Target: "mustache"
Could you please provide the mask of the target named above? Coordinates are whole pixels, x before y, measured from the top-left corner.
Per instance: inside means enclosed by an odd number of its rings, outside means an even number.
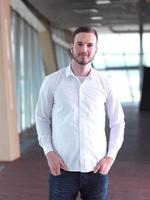
[[[78,55],[84,56],[88,56],[88,54],[86,53],[79,53]]]

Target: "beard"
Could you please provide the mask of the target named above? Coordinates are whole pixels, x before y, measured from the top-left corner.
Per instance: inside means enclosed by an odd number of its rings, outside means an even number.
[[[91,57],[87,57],[89,56],[87,55],[82,54],[84,55],[80,54],[82,55],[77,55],[77,56],[72,53],[72,57],[74,61],[75,60],[78,64],[82,65],[86,65],[92,62],[94,58],[95,54]]]

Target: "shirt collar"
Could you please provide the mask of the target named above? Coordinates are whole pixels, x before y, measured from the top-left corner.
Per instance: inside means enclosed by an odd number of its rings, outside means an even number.
[[[69,65],[66,70],[66,77],[73,76],[75,76],[72,71],[71,68],[71,66]]]
[[[74,76],[75,78],[75,76],[72,71],[71,68],[71,66],[69,65],[66,70],[66,77],[68,78],[70,76]],[[86,76],[90,79],[94,78],[95,76],[95,71],[92,67],[91,70],[88,76]]]

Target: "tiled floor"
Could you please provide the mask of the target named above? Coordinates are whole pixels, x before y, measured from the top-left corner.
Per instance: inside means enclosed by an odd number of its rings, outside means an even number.
[[[113,167],[112,168],[110,174],[110,191],[109,195],[111,200],[150,200],[150,112],[139,113],[137,105],[125,105],[124,109],[126,117],[126,127],[125,140],[122,148]],[[48,200],[48,186],[47,182],[48,170],[47,166],[46,161],[41,150],[36,142],[35,144],[29,147],[23,154],[21,158],[11,163],[0,162],[0,200]]]

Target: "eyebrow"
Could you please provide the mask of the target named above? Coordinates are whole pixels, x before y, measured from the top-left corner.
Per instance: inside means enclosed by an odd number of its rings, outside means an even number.
[[[94,45],[94,43],[89,42],[86,44],[90,45]],[[79,41],[77,41],[77,44],[83,44],[83,42]]]

